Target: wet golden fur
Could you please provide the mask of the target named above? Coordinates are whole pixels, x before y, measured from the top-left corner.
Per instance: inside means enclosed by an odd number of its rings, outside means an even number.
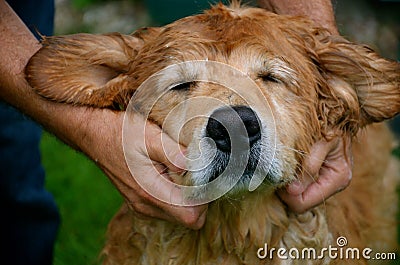
[[[290,182],[301,169],[301,163],[315,139],[334,137],[327,132],[336,127],[342,135],[353,135],[354,170],[352,183],[346,190],[328,199],[321,205],[303,214],[297,215],[289,211],[274,192],[275,187],[263,187],[235,198],[224,198],[210,203],[204,227],[197,231],[157,219],[138,217],[125,204],[110,223],[107,242],[103,251],[105,264],[199,264],[265,264],[266,260],[259,260],[256,255],[258,249],[267,243],[269,247],[299,248],[312,247],[319,249],[333,245],[338,236],[346,236],[350,247],[370,247],[375,251],[388,251],[396,248],[396,234],[395,213],[396,197],[395,190],[398,174],[396,162],[391,156],[393,141],[389,130],[382,124],[372,124],[395,116],[400,111],[400,64],[383,59],[368,47],[352,43],[338,36],[332,36],[323,29],[314,27],[311,22],[303,18],[276,15],[260,9],[240,7],[235,3],[230,7],[218,5],[200,15],[185,18],[164,27],[142,29],[129,36],[116,33],[104,35],[79,34],[71,36],[44,38],[44,46],[27,66],[27,79],[37,92],[52,100],[69,103],[118,109],[125,108],[134,92],[148,77],[171,64],[191,60],[205,60],[222,62],[241,70],[253,79],[271,103],[273,114],[279,118],[276,124],[280,139],[287,148],[282,150],[280,156],[285,165],[285,183]],[[178,93],[167,93],[161,102],[154,106],[149,118],[161,126],[167,113],[187,97],[210,96],[226,101],[228,97],[233,96],[233,103],[241,101],[221,86],[199,83],[195,89],[184,96]],[[260,71],[260,67],[276,59],[294,73],[270,76],[279,73],[272,70]],[[200,124],[193,124],[183,133],[189,136],[181,140],[182,144],[189,145],[194,132]],[[322,260],[313,260],[310,264],[342,263],[326,258]],[[267,264],[288,264],[276,258]],[[353,262],[363,264],[366,260],[349,260],[346,264]],[[292,264],[306,264],[301,259]]]

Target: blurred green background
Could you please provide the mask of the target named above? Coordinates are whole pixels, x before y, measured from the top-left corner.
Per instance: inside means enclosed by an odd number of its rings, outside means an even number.
[[[104,174],[90,161],[82,155],[71,149],[45,132],[41,144],[43,161],[47,176],[47,187],[53,194],[58,204],[62,217],[62,222],[55,250],[55,265],[82,265],[101,264],[98,256],[104,241],[107,224],[120,206],[122,199]],[[129,33],[139,27],[166,23],[178,17],[177,13],[196,13],[207,5],[208,0],[122,0],[117,1],[103,0],[56,0],[56,35],[83,32],[103,33],[113,31]],[[352,1],[338,0],[335,4],[338,26],[342,34],[356,41],[367,43],[382,52],[384,56],[394,59],[398,58],[399,36],[399,17],[400,12],[399,5],[385,4],[381,1],[375,0],[356,0]],[[192,3],[193,9],[177,10],[179,1],[187,3]],[[167,2],[171,5],[173,12],[169,10]],[[171,12],[171,16],[164,15]]]
[[[61,225],[58,238],[56,243],[54,265],[81,265],[100,264],[98,257],[102,246],[104,242],[105,234],[108,223],[121,204],[122,200],[119,194],[106,177],[94,164],[81,154],[73,150],[46,132],[42,138],[41,145],[43,165],[46,171],[46,185],[48,189],[54,196],[60,210],[61,216]]]

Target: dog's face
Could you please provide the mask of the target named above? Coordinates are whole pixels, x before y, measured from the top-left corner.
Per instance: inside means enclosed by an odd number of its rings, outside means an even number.
[[[149,117],[161,125],[167,133],[188,147],[188,156],[193,161],[189,166],[192,172],[189,184],[202,185],[212,181],[226,171],[227,183],[237,180],[237,174],[242,174],[234,190],[247,190],[251,179],[255,174],[265,182],[274,186],[283,184],[293,179],[302,159],[302,153],[306,153],[311,143],[321,135],[317,111],[318,91],[317,69],[311,64],[307,54],[302,50],[296,50],[287,39],[286,33],[276,26],[280,24],[280,17],[256,9],[230,10],[223,8],[217,8],[204,15],[186,18],[164,28],[140,50],[137,58],[146,58],[146,64],[152,65],[151,72],[146,75],[156,74],[158,82],[153,82],[135,96],[141,107],[149,110]],[[259,91],[250,86],[250,82],[243,81],[244,87],[234,87],[227,85],[232,78],[250,78]],[[216,74],[220,83],[203,81],[206,72]],[[130,69],[132,75],[141,71],[142,59]],[[161,70],[172,65],[196,60],[204,61],[184,64],[165,71]],[[224,64],[237,70],[221,70]],[[252,96],[260,97],[260,101],[252,100]],[[242,151],[248,151],[247,158]],[[235,147],[242,150],[232,151]],[[227,169],[229,162],[233,165]],[[213,62],[220,62],[214,66]]]
[[[127,106],[132,95],[136,92],[134,108],[162,127],[171,137],[188,147],[188,157],[193,161],[189,166],[194,170],[182,180],[176,180],[192,185],[200,185],[209,183],[225,172],[225,181],[239,180],[235,186],[236,191],[247,190],[253,176],[267,184],[263,186],[276,187],[294,179],[313,142],[334,132],[338,134],[354,134],[360,127],[392,117],[400,111],[399,64],[385,60],[369,49],[349,42],[338,36],[333,36],[304,19],[279,16],[260,9],[218,5],[203,14],[185,18],[162,28],[151,28],[139,31],[131,36],[123,36],[118,34],[98,36],[81,34],[44,40],[45,46],[31,61],[27,68],[28,80],[37,91],[46,97],[59,101],[101,107]],[[155,80],[146,85],[146,89],[137,89],[155,75]],[[212,81],[207,75],[217,75],[218,81]]]

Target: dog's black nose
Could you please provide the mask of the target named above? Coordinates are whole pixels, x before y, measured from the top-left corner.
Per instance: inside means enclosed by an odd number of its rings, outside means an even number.
[[[250,147],[261,138],[260,122],[255,112],[251,108],[244,106],[236,106],[232,107],[225,107],[217,109],[211,114],[206,127],[206,135],[214,140],[218,149],[225,152],[231,152],[232,145],[241,149]]]

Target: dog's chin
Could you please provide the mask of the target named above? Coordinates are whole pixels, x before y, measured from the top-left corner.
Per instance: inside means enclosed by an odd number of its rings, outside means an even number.
[[[192,185],[205,187],[194,197],[213,197],[213,193],[220,193],[219,198],[235,198],[242,197],[248,194],[256,188],[259,191],[273,190],[282,185],[283,181],[281,177],[282,175],[277,164],[272,161],[276,161],[267,155],[261,156],[258,148],[252,148],[248,157],[244,160],[242,156],[234,157],[227,153],[217,152],[212,161],[204,168],[196,172],[192,172]],[[257,183],[255,187],[251,185]]]
[[[245,196],[245,195],[250,193],[250,184],[253,177],[255,178],[259,178],[263,179],[263,180],[257,189],[258,191],[271,190],[275,189],[276,185],[278,184],[273,182],[275,181],[271,181],[268,175],[262,175],[256,176],[252,173],[247,173],[245,172],[236,183],[223,197],[224,198],[236,198]]]
[[[282,185],[282,181],[277,180],[277,178],[265,173],[257,172],[259,173],[245,171],[241,176],[236,175],[232,174],[224,175],[217,177],[212,181],[203,183],[197,182],[197,187],[201,187],[194,193],[190,194],[189,198],[195,201],[213,201],[208,198],[219,199],[236,199],[241,200],[254,191],[250,189],[251,183],[254,178],[262,180],[255,191],[258,192],[267,192],[272,191]]]
[[[204,200],[209,201],[219,198],[234,198],[241,197],[254,191],[260,191],[273,190],[283,185],[283,171],[282,160],[271,142],[264,136],[260,141],[253,143],[251,147],[246,149],[234,148],[228,151],[224,151],[217,148],[210,139],[205,139],[198,144],[194,143],[189,148],[189,157],[191,158],[189,166],[190,176],[189,185],[197,187],[190,197],[200,201]]]

